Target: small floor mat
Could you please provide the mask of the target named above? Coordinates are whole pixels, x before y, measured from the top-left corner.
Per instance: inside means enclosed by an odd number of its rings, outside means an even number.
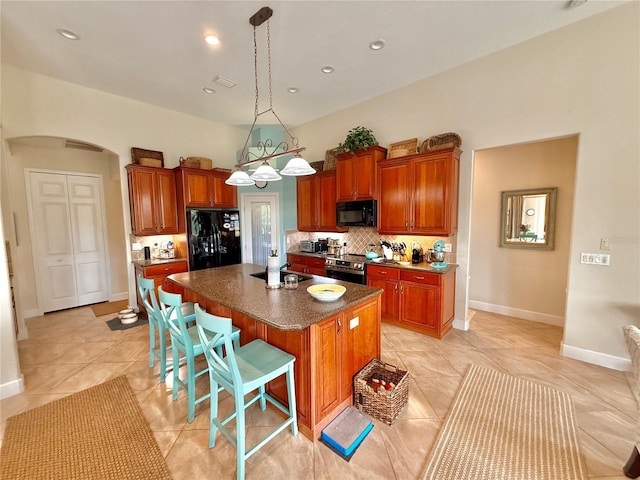
[[[113,331],[116,330],[124,330],[135,327],[148,324],[148,320],[147,317],[139,313],[138,315],[138,319],[136,322],[128,324],[121,324],[119,317],[106,321],[107,326]]]
[[[128,308],[128,300],[127,299],[118,301],[100,303],[89,305],[93,312],[96,317],[118,312],[121,310]]]

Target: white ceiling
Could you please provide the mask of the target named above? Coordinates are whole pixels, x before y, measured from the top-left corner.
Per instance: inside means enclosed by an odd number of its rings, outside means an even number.
[[[265,4],[275,10],[270,22],[272,61],[273,107],[286,126],[295,126],[339,110],[598,13],[626,2],[620,1],[591,0],[569,9],[565,0],[453,1],[270,1],[12,1],[0,1],[2,62],[63,80],[227,124],[244,126],[253,120],[255,94],[252,27],[247,20]],[[268,108],[267,65],[260,61],[258,75],[260,82],[260,111]],[[266,23],[257,28],[259,59],[266,57]],[[231,90],[211,82],[217,74],[239,83]],[[66,40],[55,32],[59,28],[71,30],[82,38],[77,41]],[[203,42],[206,33],[216,33],[223,43],[216,48]],[[368,48],[368,44],[383,38],[387,47],[376,52]],[[335,66],[335,73],[328,75],[319,70],[325,65]],[[204,94],[203,87],[215,88],[216,94]],[[288,86],[300,88],[297,94],[287,93]]]

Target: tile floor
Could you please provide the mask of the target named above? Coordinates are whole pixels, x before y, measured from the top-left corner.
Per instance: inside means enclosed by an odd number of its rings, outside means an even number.
[[[631,450],[635,433],[638,408],[624,373],[565,358],[558,354],[563,332],[561,328],[484,312],[476,312],[469,332],[454,330],[441,341],[383,324],[382,359],[411,372],[409,405],[392,427],[376,421],[375,426],[348,464],[320,443],[313,443],[301,435],[293,438],[287,429],[247,461],[247,478],[314,479],[417,479],[469,363],[481,364],[553,386],[572,395],[576,410],[581,448],[590,479],[624,479],[621,468]],[[96,318],[89,307],[44,315],[27,321],[30,338],[19,342],[18,348],[25,381],[25,393],[0,401],[2,433],[8,417],[123,374],[127,375],[176,480],[208,478],[235,479],[234,449],[219,435],[215,449],[208,449],[208,400],[198,406],[193,424],[186,423],[186,403],[183,391],[176,402],[171,401],[170,380],[166,385],[158,382],[158,368],[148,368],[148,328],[144,326],[122,331],[110,331],[104,322],[114,315]],[[257,406],[249,414],[249,442],[277,419],[273,412],[262,413]],[[221,399],[221,411],[229,411],[232,406],[228,397]],[[200,383],[200,389],[208,388],[206,377]]]

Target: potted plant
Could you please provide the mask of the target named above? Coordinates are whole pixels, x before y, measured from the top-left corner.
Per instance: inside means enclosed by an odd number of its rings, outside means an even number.
[[[362,149],[377,145],[379,144],[374,135],[372,130],[362,126],[357,126],[349,131],[344,141],[337,146],[337,153],[339,153],[348,151],[354,154],[356,150]]]

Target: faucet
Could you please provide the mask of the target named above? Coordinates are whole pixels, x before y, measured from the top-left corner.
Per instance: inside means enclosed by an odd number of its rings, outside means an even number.
[[[287,262],[281,266],[280,265],[280,269],[281,271],[290,267],[291,267],[291,264],[288,262]]]

